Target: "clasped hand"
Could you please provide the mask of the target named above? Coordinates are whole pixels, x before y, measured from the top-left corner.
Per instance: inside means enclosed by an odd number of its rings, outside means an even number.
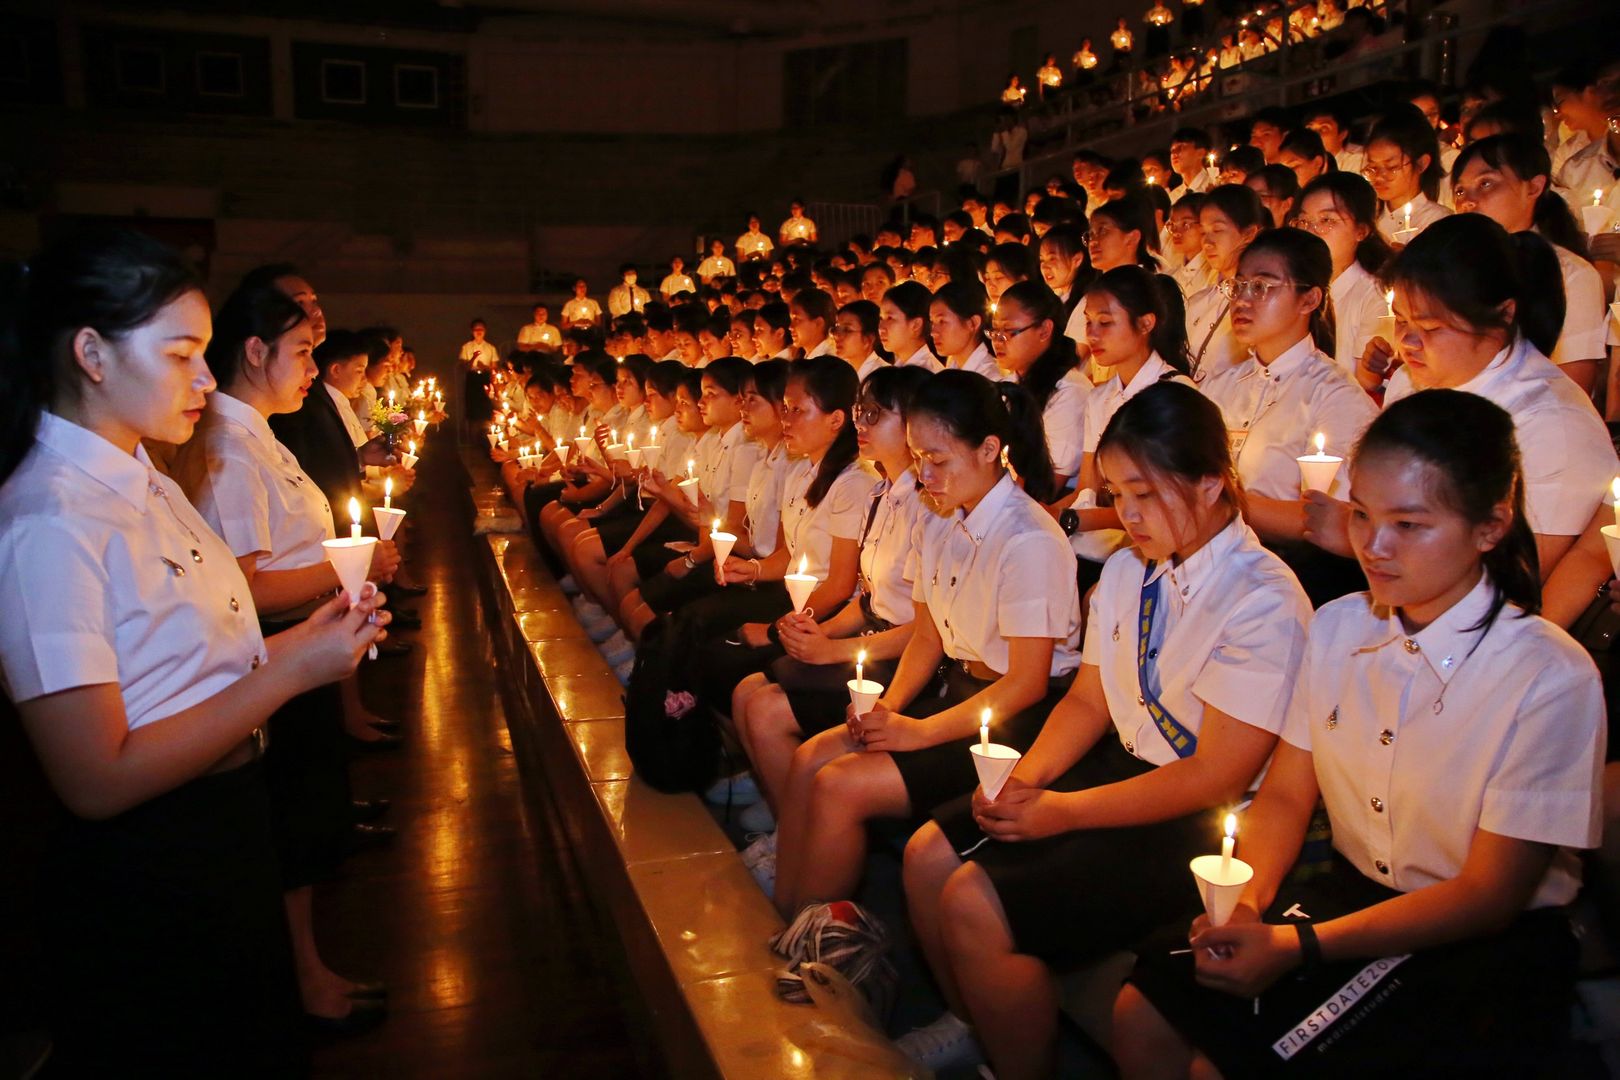
[[[1043,839],[1070,830],[1072,826],[1067,811],[1067,794],[1032,786],[1014,776],[1009,776],[993,802],[985,797],[982,788],[976,788],[972,797],[972,812],[976,823],[985,835],[998,841],[1015,842]]]
[[[1211,927],[1207,915],[1200,915],[1192,925],[1188,941],[1193,948],[1197,980],[1201,985],[1243,997],[1256,997],[1300,963],[1300,948],[1297,931],[1292,925],[1261,923],[1257,912],[1248,904],[1240,904],[1226,924],[1220,927]]]

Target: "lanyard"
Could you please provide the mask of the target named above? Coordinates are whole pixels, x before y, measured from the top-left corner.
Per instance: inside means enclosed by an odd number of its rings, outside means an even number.
[[[1196,752],[1198,737],[1180,724],[1162,705],[1149,683],[1149,664],[1157,657],[1149,655],[1149,643],[1153,624],[1159,605],[1159,580],[1150,580],[1156,563],[1149,561],[1144,568],[1138,623],[1137,669],[1139,686],[1142,702],[1159,731],[1179,758],[1188,758]]]

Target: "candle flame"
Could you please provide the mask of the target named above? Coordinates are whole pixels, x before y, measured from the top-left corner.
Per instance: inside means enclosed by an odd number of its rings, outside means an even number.
[[[1314,438],[1314,442],[1317,454],[1321,455],[1325,453],[1325,434],[1321,432],[1317,432]]]
[[[610,444],[618,444],[618,433],[616,429],[610,429]]]
[[[1602,189],[1600,188],[1594,190],[1593,205],[1597,206],[1601,204],[1602,196]]]
[[[352,523],[356,525],[360,524],[360,517],[361,511],[360,504],[357,498],[351,497],[348,504],[349,513]]]
[[[712,532],[717,533],[721,532],[721,525],[722,523],[720,518],[715,518],[713,521]]]
[[[416,456],[417,445],[415,440],[410,440],[408,443],[409,452],[414,456]]]
[[[1614,500],[1620,504],[1620,476],[1617,476],[1611,484],[1611,490]]]
[[[1224,825],[1224,835],[1229,838],[1234,837],[1237,830],[1237,816],[1233,813],[1228,813],[1225,818]]]
[[[801,556],[798,572],[798,574],[802,576],[807,575],[808,561],[808,556],[806,554]]]
[[[419,409],[416,419],[419,421],[425,421],[425,412]]]
[[[863,666],[867,655],[866,649],[859,649],[857,657],[857,667]]]
[[[627,432],[626,437],[626,443],[627,449],[633,449],[634,439],[634,432]]]
[[[981,713],[981,727],[987,728],[990,724],[992,715],[992,711],[990,707],[985,707]]]
[[[393,483],[391,476],[385,479],[385,498],[391,498]]]

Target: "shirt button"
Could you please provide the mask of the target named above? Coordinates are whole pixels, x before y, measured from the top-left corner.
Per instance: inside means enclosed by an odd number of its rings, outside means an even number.
[[[1378,813],[1383,813],[1384,805],[1380,798],[1375,796],[1370,799],[1371,808]]]
[[[1385,729],[1379,732],[1379,739],[1381,743],[1386,746],[1390,745],[1394,740],[1394,732],[1389,729]]]
[[[1387,875],[1390,873],[1388,865],[1382,860],[1375,860],[1375,867],[1379,873]]]
[[[950,622],[948,618],[944,620],[944,624],[945,628],[950,628]]]
[[[195,549],[191,549],[190,554],[193,562],[198,564],[202,563],[203,558],[200,552]]]
[[[260,665],[260,659],[258,656],[254,656],[250,665],[250,670],[257,670]]]
[[[1403,642],[1403,646],[1406,652],[1410,654],[1417,654],[1421,652],[1421,646],[1414,639],[1408,638]]]
[[[240,604],[236,598],[232,597],[229,601],[229,607],[232,612],[239,612],[240,608]]]
[[[1128,741],[1124,743],[1124,748],[1126,752],[1134,755],[1134,744]]]
[[[1141,695],[1138,695],[1137,700],[1139,706],[1145,707],[1145,697]]]

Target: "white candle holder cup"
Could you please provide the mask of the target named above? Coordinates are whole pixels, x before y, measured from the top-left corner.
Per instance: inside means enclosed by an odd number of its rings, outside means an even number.
[[[420,456],[406,452],[401,454],[401,464],[407,469],[414,469]]]
[[[1609,207],[1602,205],[1585,205],[1580,208],[1583,222],[1586,232],[1590,235],[1595,235],[1607,228],[1614,212]]]
[[[1606,547],[1609,556],[1611,568],[1617,578],[1620,578],[1620,527],[1613,525],[1605,525],[1600,528]]]
[[[1213,926],[1222,926],[1228,922],[1245,888],[1253,876],[1253,867],[1240,859],[1211,854],[1198,856],[1191,860],[1190,867],[1197,883],[1205,910]]]
[[[1302,478],[1303,488],[1308,491],[1330,492],[1343,462],[1342,458],[1327,454],[1313,455],[1301,456],[1297,459]]]
[[[489,445],[492,450],[496,447],[500,440],[499,435],[493,432],[488,432],[486,435]]]
[[[1377,317],[1372,337],[1380,338],[1393,348],[1396,343],[1397,332],[1395,315],[1387,314]]]
[[[644,466],[650,469],[657,468],[663,447],[654,444],[638,449],[633,452],[641,454]]]
[[[699,499],[698,481],[696,477],[690,477],[681,481],[678,485],[679,492],[688,502],[694,506],[698,505]]]
[[[416,433],[419,439],[424,436],[428,425],[428,421],[424,419],[418,419],[412,421]]]
[[[970,748],[981,788],[987,800],[994,802],[1014,768],[1021,759],[1021,753],[1015,749],[1001,744],[992,743],[987,746],[975,741]]]
[[[407,512],[401,509],[379,506],[374,506],[373,511],[379,540],[387,541],[392,539],[406,516]]]
[[[794,607],[794,613],[806,612],[807,601],[814,592],[819,582],[814,576],[806,574],[789,574],[784,577],[784,583]]]
[[[619,443],[613,443],[606,446],[606,455],[609,461],[620,460],[626,460],[626,445]]]
[[[626,453],[626,459],[631,469],[638,471],[642,468],[645,455],[645,451],[640,448],[631,448]]]
[[[883,692],[884,685],[871,680],[862,678],[847,680],[851,703],[857,718],[869,713]]]
[[[325,553],[338,575],[342,589],[350,598],[351,608],[357,605],[369,570],[377,538],[361,536],[332,539],[322,541]],[[378,655],[374,644],[368,651],[368,656],[373,660]]]
[[[717,580],[724,585],[724,564],[733,549],[737,539],[736,535],[725,532],[711,532],[710,537],[714,558],[714,569]]]
[[[576,437],[573,441],[574,448],[578,455],[582,457],[586,455],[590,446],[593,445],[593,440],[587,437]]]
[[[572,448],[568,442],[558,442],[555,446],[555,452],[558,458],[560,466],[565,468]]]

